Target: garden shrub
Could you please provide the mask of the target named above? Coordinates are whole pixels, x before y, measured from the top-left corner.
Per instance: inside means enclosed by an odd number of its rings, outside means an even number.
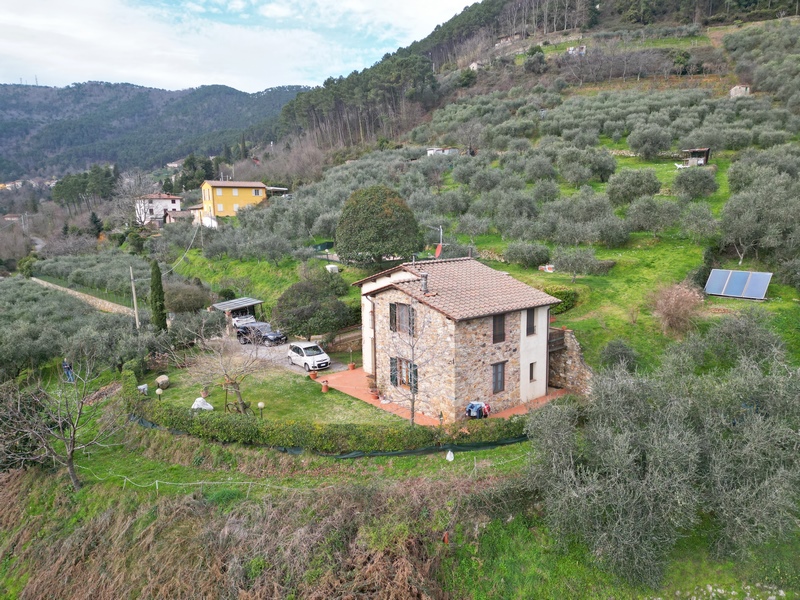
[[[344,424],[316,423],[290,420],[276,421],[229,413],[197,411],[150,401],[144,401],[128,405],[137,416],[171,430],[185,432],[201,439],[225,443],[237,443],[282,448],[297,447],[324,454],[340,454],[352,452],[390,452],[417,449],[453,443],[479,443],[516,438],[524,435],[524,418],[499,419],[459,422],[440,428],[418,426],[412,427],[406,423],[394,425]]]
[[[573,308],[577,305],[579,297],[578,291],[569,287],[561,285],[551,285],[543,288],[544,293],[559,299],[561,303],[556,305],[551,308],[551,314],[561,314]]]

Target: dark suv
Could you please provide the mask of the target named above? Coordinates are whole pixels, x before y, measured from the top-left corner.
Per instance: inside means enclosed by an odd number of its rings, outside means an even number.
[[[279,331],[274,331],[269,323],[261,322],[251,322],[242,325],[236,328],[236,332],[237,338],[241,344],[246,344],[250,343],[272,345],[279,345],[287,342],[287,336]]]

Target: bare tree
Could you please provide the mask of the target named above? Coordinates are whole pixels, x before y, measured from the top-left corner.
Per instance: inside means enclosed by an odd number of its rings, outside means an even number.
[[[114,189],[113,198],[112,220],[118,224],[122,224],[131,227],[142,227],[147,219],[148,213],[148,204],[142,197],[151,193],[155,193],[157,184],[149,179],[143,171],[134,170],[122,174]]]
[[[204,319],[199,323],[188,323],[184,331],[178,332],[179,339],[174,338],[161,349],[172,363],[188,370],[189,380],[205,389],[217,385],[228,393],[233,393],[235,401],[226,403],[226,409],[244,414],[252,412],[242,396],[241,386],[246,380],[272,363],[272,359],[259,353],[259,346],[256,342],[248,345],[237,343],[235,337],[219,336],[219,323]]]
[[[410,420],[411,425],[415,425],[415,416],[420,384],[420,370],[425,375],[425,367],[431,364],[437,357],[436,349],[438,340],[433,331],[433,322],[431,310],[426,307],[420,310],[420,303],[414,299],[409,305],[397,304],[392,330],[388,342],[383,348],[383,352],[390,358],[390,380],[394,390],[392,395],[396,394],[409,403],[411,415]],[[405,312],[401,312],[400,307],[404,307]]]
[[[20,468],[32,463],[41,464],[51,461],[67,468],[74,490],[78,491],[81,486],[74,464],[75,455],[90,448],[108,446],[111,438],[119,428],[119,401],[105,402],[103,391],[91,393],[92,384],[96,381],[93,358],[85,357],[80,365],[74,368],[70,364],[70,374],[53,387],[38,385],[29,389],[20,389],[10,383],[0,388],[0,463],[9,468]]]

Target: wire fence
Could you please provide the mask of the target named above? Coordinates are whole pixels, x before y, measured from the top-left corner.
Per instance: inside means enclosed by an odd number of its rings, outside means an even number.
[[[335,486],[326,486],[315,488],[298,488],[271,484],[260,481],[241,481],[235,480],[213,481],[174,482],[156,479],[148,483],[139,483],[125,475],[114,474],[109,472],[105,477],[99,475],[90,468],[82,465],[75,465],[81,470],[89,472],[97,481],[122,480],[124,490],[128,485],[141,489],[154,489],[158,495],[161,487],[198,488],[202,490],[207,486],[216,486],[220,485],[229,487],[236,486],[247,488],[246,496],[248,497],[254,487],[284,492],[303,493],[314,493]]]
[[[131,308],[133,308],[133,304],[132,295],[121,294],[100,289],[83,286],[49,275],[43,275],[39,273],[33,273],[33,276],[43,281],[89,295],[110,302]]]
[[[175,482],[157,479],[147,483],[139,483],[127,476],[109,472],[105,477],[99,475],[90,468],[82,465],[75,465],[80,469],[87,472],[98,481],[122,480],[123,490],[129,485],[139,489],[155,489],[156,495],[160,495],[160,489],[164,487],[171,487],[195,489],[199,488],[202,492],[206,487],[221,486],[246,488],[246,497],[248,499],[254,487],[269,490],[306,494],[316,493],[325,490],[332,489],[336,487],[331,485],[316,487],[302,488],[283,486],[257,481],[239,481],[235,480],[211,481]],[[494,469],[503,465],[528,458],[528,453],[523,453],[503,461],[493,463],[489,465],[479,465],[477,459],[473,460],[473,468],[470,477],[477,477],[480,471]]]

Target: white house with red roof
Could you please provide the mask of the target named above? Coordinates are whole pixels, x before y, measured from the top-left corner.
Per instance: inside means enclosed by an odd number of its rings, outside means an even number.
[[[136,201],[136,216],[139,223],[146,225],[152,221],[163,221],[167,212],[172,212],[181,211],[181,197],[163,193],[146,194]]]

